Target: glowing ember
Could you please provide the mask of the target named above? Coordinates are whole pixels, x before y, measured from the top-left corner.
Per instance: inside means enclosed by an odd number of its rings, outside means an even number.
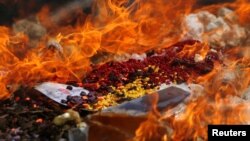
[[[37,124],[42,123],[43,123],[43,119],[42,118],[38,118],[36,121],[36,123],[39,123]]]

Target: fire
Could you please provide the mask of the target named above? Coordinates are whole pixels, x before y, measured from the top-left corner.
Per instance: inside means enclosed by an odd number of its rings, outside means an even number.
[[[250,20],[249,16],[250,12],[250,7],[249,0],[240,0],[236,1],[238,2],[237,4],[241,5],[237,8],[236,12],[239,16],[239,19],[242,24],[245,24],[249,22]]]
[[[207,124],[249,124],[250,118],[249,105],[249,101],[245,95],[250,83],[249,75],[250,71],[249,65],[250,61],[249,54],[249,48],[234,48],[225,52],[229,56],[224,56],[223,60],[224,64],[216,64],[213,71],[206,75],[194,78],[197,84],[204,86],[203,88],[191,86],[191,99],[179,105],[175,108],[171,109],[166,112],[161,114],[153,109],[151,113],[148,115],[148,119],[142,123],[136,131],[136,139],[143,140],[148,140],[157,138],[157,140],[207,140]]]
[[[167,135],[167,140],[207,140],[207,124],[249,124],[250,119],[249,106],[249,102],[245,96],[246,93],[249,93],[249,89],[250,81],[249,77],[250,70],[249,66],[250,60],[249,55],[249,44],[247,43],[242,46],[236,46],[223,52],[224,56],[221,58],[223,63],[216,62],[214,69],[209,74],[195,78],[191,77],[189,82],[199,84],[205,88],[200,91],[196,88],[192,89],[191,95],[195,95],[199,94],[198,98],[188,101],[184,107],[180,104],[179,112],[176,113],[175,108],[164,113],[160,117],[156,114],[153,119],[151,114],[148,117],[148,121],[146,121],[137,129],[136,133],[144,130],[144,134],[150,131],[155,132],[155,137],[161,132],[157,131],[153,131],[154,127],[164,124]],[[241,24],[247,24],[249,21],[249,16],[246,15],[249,13],[249,1],[244,0],[240,0],[233,3],[229,3],[201,8],[215,12],[214,11],[222,6],[227,6],[236,8],[236,12],[238,15],[238,19]],[[187,53],[199,52],[199,48],[194,45],[183,48],[187,50],[184,54]],[[206,54],[208,50],[204,48],[200,50],[201,54],[205,53]],[[161,140],[165,140],[166,135],[164,133]],[[146,139],[141,140],[150,140],[151,136]],[[152,127],[152,130],[146,127]],[[176,114],[168,114],[170,113],[174,113]],[[149,121],[154,119],[154,121]]]
[[[93,3],[93,14],[86,17],[83,23],[78,23],[72,26],[59,26],[64,14],[61,9],[57,14],[46,5],[38,14],[39,21],[46,27],[51,30],[35,44],[29,44],[32,40],[24,33],[15,33],[5,27],[1,27],[1,50],[3,53],[1,61],[1,77],[1,87],[4,91],[1,95],[1,99],[7,97],[18,88],[19,85],[26,85],[31,86],[44,81],[50,81],[65,82],[71,80],[80,82],[84,75],[90,68],[90,58],[98,52],[107,52],[115,54],[132,53],[142,53],[151,49],[164,47],[174,43],[180,39],[181,30],[180,29],[182,18],[192,10],[191,5],[195,2],[191,1],[185,2],[180,0],[176,2],[157,0],[147,0],[145,1],[137,0],[132,3],[128,1],[108,0],[103,1],[98,0]],[[72,12],[72,5],[66,7],[67,12]],[[53,22],[56,16],[60,18]],[[8,90],[4,87],[11,86]],[[73,6],[78,4],[72,3]]]
[[[196,43],[193,45],[185,45],[182,52],[180,52],[180,56],[187,56],[189,57],[195,55],[199,55],[200,59],[197,59],[197,61],[202,60],[204,60],[206,56],[209,51],[210,48],[208,44],[200,43],[196,42],[198,43]]]
[[[169,115],[172,111],[170,110],[160,116],[156,114],[153,116],[154,122],[150,121],[150,118],[152,121],[152,115],[149,115],[148,120],[139,127],[136,132],[144,130],[148,130],[153,131],[147,128],[147,126],[156,127],[164,124],[165,126],[166,133],[168,133],[167,139],[174,140],[207,140],[207,124],[249,124],[250,118],[249,105],[249,101],[245,100],[244,96],[250,84],[249,73],[250,73],[249,62],[250,64],[249,51],[249,46],[245,47],[237,47],[229,50],[224,53],[223,62],[225,64],[216,64],[213,71],[206,75],[202,76],[198,78],[190,78],[198,84],[201,84],[205,88],[201,91],[199,91],[198,88],[194,88],[190,95],[197,95],[198,92],[202,94],[196,99],[187,102],[185,107],[182,107],[181,111],[175,115]],[[156,137],[159,131],[154,131],[156,132],[154,137]],[[169,135],[170,131],[168,131],[169,127],[171,130],[171,134]],[[165,138],[165,135],[160,136]]]
[[[49,81],[64,82],[72,80],[80,82],[86,73],[91,69],[90,60],[93,56],[99,52],[106,52],[119,55],[127,53],[143,53],[152,49],[164,48],[181,40],[186,31],[183,31],[183,18],[192,12],[196,13],[202,10],[207,10],[213,12],[221,6],[227,6],[235,10],[239,21],[242,25],[247,25],[250,20],[249,15],[250,11],[249,0],[238,0],[234,3],[229,3],[202,7],[196,6],[194,0],[177,0],[173,1],[169,0],[134,0],[134,2],[127,0],[95,0],[92,9],[93,13],[87,16],[80,12],[78,13],[85,18],[78,19],[74,25],[60,26],[60,21],[65,21],[63,13],[52,15],[53,11],[48,7],[44,7],[37,15],[40,23],[47,28],[51,30],[36,43],[36,47],[30,48],[29,44],[32,40],[24,33],[14,33],[10,28],[4,27],[0,27],[0,54],[1,58],[0,65],[0,88],[1,90],[0,99],[8,98],[21,85],[25,85],[32,86],[40,82]],[[241,47],[237,47],[237,49],[232,49],[225,52],[226,56],[222,59],[223,64],[217,63],[213,71],[206,75],[196,78],[191,77],[189,82],[195,82],[204,86],[203,95],[194,101],[189,101],[186,106],[184,112],[177,116],[170,116],[162,115],[159,119],[152,116],[138,129],[136,133],[139,138],[146,141],[143,129],[152,130],[148,127],[152,127],[156,130],[149,132],[150,139],[154,132],[158,132],[158,124],[164,121],[169,122],[168,126],[174,130],[172,135],[161,134],[161,139],[166,141],[168,137],[174,140],[197,139],[199,138],[206,139],[206,124],[213,124],[222,123],[226,124],[249,123],[249,114],[247,107],[249,104],[245,102],[233,102],[235,98],[241,97],[249,85],[250,81],[249,66],[250,62],[249,53],[249,49]],[[195,53],[203,60],[209,51],[209,43],[206,42],[201,44],[196,44],[184,47],[184,51],[179,55],[192,55]],[[73,9],[68,7],[67,12],[72,12]],[[55,15],[60,17],[53,22]],[[213,32],[221,31],[217,30]]]
[[[212,74],[197,79],[200,80],[204,87],[203,95],[195,101],[188,103],[185,112],[177,117],[173,118],[172,125],[174,130],[173,139],[176,140],[191,139],[195,140],[199,138],[207,139],[207,128],[206,130],[208,124],[248,124],[250,119],[249,118],[250,114],[248,109],[249,103],[240,99],[243,95],[243,93],[248,87],[250,83],[248,76],[250,71],[248,66],[249,62],[249,49],[245,49],[248,55],[241,57],[245,60],[242,64],[241,60],[230,60],[226,66],[219,66],[214,68],[216,68]]]
[[[171,27],[176,27],[180,26],[180,22],[184,15],[187,11],[191,11],[185,8],[187,3],[180,0],[177,4],[172,2],[165,2],[161,0],[155,1],[149,0],[145,1],[141,1],[137,0],[131,4],[127,1],[121,1],[107,0],[105,1],[96,1],[96,6],[94,9],[96,12],[94,16],[88,18],[85,25],[83,27],[79,27],[74,33],[62,37],[62,43],[65,47],[73,44],[74,47],[77,46],[82,49],[85,55],[92,56],[97,50],[109,52],[118,54],[125,53],[141,53],[160,45],[167,41],[172,44],[179,38],[175,32],[181,32]],[[163,5],[160,8],[159,5]],[[176,19],[174,20],[168,20],[170,19]]]

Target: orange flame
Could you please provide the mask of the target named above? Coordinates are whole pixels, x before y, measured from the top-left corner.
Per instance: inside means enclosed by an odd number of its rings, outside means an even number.
[[[90,68],[90,63],[89,59],[99,51],[118,54],[127,53],[141,53],[151,49],[164,47],[176,42],[180,39],[181,29],[181,24],[182,18],[192,10],[193,0],[187,1],[177,0],[179,1],[149,0],[136,0],[132,2],[125,0],[96,0],[93,5],[93,13],[87,17],[84,23],[80,23],[73,26],[61,26],[55,20],[53,15],[48,6],[44,7],[38,14],[39,20],[44,26],[50,29],[49,34],[41,39],[36,48],[31,49],[27,46],[32,39],[21,33],[13,34],[10,29],[1,26],[1,52],[3,52],[1,57],[1,71],[3,75],[1,77],[1,85],[3,92],[0,98],[7,97],[20,85],[31,85],[44,81],[52,81],[63,82],[70,80],[80,81],[84,75]],[[58,17],[63,18],[64,13],[59,11]],[[8,92],[5,88],[8,84],[11,92]],[[72,12],[72,8],[68,8],[68,12]]]
[[[243,57],[244,63],[238,63],[243,61],[241,60],[230,60],[226,67],[219,66],[210,74],[206,76],[199,78],[198,81],[205,86],[204,95],[195,101],[187,104],[186,111],[177,118],[172,122],[174,130],[176,131],[173,135],[173,140],[194,139],[200,138],[207,139],[207,134],[206,125],[211,124],[245,124],[249,123],[249,118],[250,114],[248,111],[248,103],[239,97],[242,97],[244,91],[249,87],[250,81],[248,77],[249,75],[249,61],[249,54]],[[249,49],[243,51],[249,52]],[[240,54],[242,50],[239,52]],[[248,61],[245,60],[248,59]]]
[[[201,93],[201,95],[197,97],[179,105],[179,107],[173,109],[161,114],[154,109],[152,110],[153,112],[148,115],[148,120],[142,123],[140,127],[136,131],[136,140],[149,140],[156,136],[158,140],[207,140],[207,124],[249,124],[250,118],[249,105],[249,101],[245,100],[244,95],[250,84],[250,66],[249,68],[250,60],[249,56],[250,51],[249,48],[233,48],[225,53],[227,56],[223,59],[224,65],[216,64],[215,69],[207,75],[194,78],[198,84],[204,86],[204,89],[199,92],[194,88],[190,95],[197,95],[197,93]],[[163,135],[158,129],[162,126],[166,128],[160,128],[166,132]]]
[[[81,81],[86,72],[90,69],[90,58],[99,51],[118,54],[129,53],[141,53],[152,49],[163,48],[181,40],[183,32],[181,27],[183,19],[188,13],[204,10],[208,10],[212,12],[222,6],[227,6],[235,10],[242,25],[246,25],[250,20],[249,16],[250,12],[249,0],[238,0],[234,3],[230,3],[215,5],[193,9],[195,2],[194,0],[177,0],[173,1],[169,0],[134,0],[134,2],[127,0],[96,0],[93,5],[92,10],[94,12],[83,20],[79,20],[85,22],[72,25],[61,26],[55,23],[49,7],[44,8],[38,13],[39,21],[50,30],[47,35],[41,38],[36,48],[29,48],[28,45],[31,40],[23,33],[14,34],[11,30],[5,27],[0,27],[0,88],[1,90],[0,99],[6,98],[17,89],[19,85],[27,85],[31,86],[44,81],[51,81],[64,82],[70,80]],[[240,47],[224,53],[232,55],[223,59],[225,66],[219,64],[215,64],[215,69],[210,73],[204,76],[197,78],[190,78],[205,87],[203,95],[196,100],[188,102],[183,113],[175,117],[169,117],[163,116],[159,118],[154,115],[149,116],[149,120],[142,124],[136,133],[138,139],[145,140],[152,137],[153,133],[158,132],[159,127],[158,124],[166,120],[170,123],[170,127],[175,130],[170,138],[177,140],[182,140],[202,138],[206,140],[206,125],[211,124],[222,123],[229,124],[249,122],[249,112],[246,112],[248,104],[244,102],[238,103],[232,101],[241,96],[250,83],[249,71],[250,58],[249,49]],[[204,49],[198,44],[184,47],[184,52],[179,55],[189,55],[197,52],[203,59],[209,49],[206,42]],[[163,135],[162,140],[169,138],[166,134],[160,134]],[[143,132],[143,130],[151,130],[151,127],[155,130]],[[64,12],[59,17],[63,18]],[[145,133],[149,133],[149,136],[145,136]]]
[[[250,73],[249,43],[244,47],[235,47],[223,52],[224,55],[222,59],[223,64],[216,62],[213,70],[206,75],[196,78],[192,77],[190,82],[194,82],[199,84],[205,88],[200,92],[194,89],[190,95],[197,95],[197,93],[202,94],[196,99],[190,100],[184,104],[180,104],[176,112],[176,107],[160,116],[158,114],[153,116],[159,118],[152,118],[151,114],[148,115],[148,121],[144,122],[137,130],[136,133],[139,132],[149,133],[157,135],[159,131],[148,129],[148,127],[156,127],[161,125],[165,125],[166,129],[170,128],[171,132],[167,129],[167,138],[165,134],[160,136],[166,140],[207,140],[207,124],[249,124],[250,119],[249,104],[249,98],[247,101],[245,93],[249,95],[249,91],[250,79],[249,77]],[[249,11],[249,1],[239,0],[234,3],[215,5],[203,8],[202,9],[214,11],[222,6],[226,5],[235,9],[238,15],[239,21],[242,24],[247,24],[249,21],[249,16],[245,16]],[[184,47],[185,52],[181,52],[181,55],[188,55],[200,52],[202,54],[208,51],[206,47],[204,48],[195,47],[196,45]],[[148,137],[141,140],[149,140],[152,138]],[[151,131],[144,131],[149,130]]]
[[[240,23],[244,24],[249,23],[250,19],[250,15],[249,17],[250,11],[250,5],[249,0],[238,0],[237,3],[239,6],[236,10],[236,12],[239,16]]]
[[[162,140],[167,141],[167,137],[165,129],[165,127],[161,125],[158,119],[160,117],[160,113],[157,110],[157,109],[156,105],[159,98],[157,94],[156,94],[152,96],[152,100],[151,101],[152,105],[151,110],[152,108],[151,114],[150,112],[146,121],[142,122],[138,128],[135,133],[135,137],[134,140],[144,141],[149,140]]]

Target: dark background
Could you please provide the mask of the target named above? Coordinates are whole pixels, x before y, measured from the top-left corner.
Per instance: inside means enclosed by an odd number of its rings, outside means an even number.
[[[20,19],[26,18],[30,15],[34,14],[40,11],[43,6],[47,5],[55,11],[59,8],[60,8],[66,5],[75,1],[83,2],[86,0],[0,0],[0,25],[11,25],[15,20]],[[90,12],[90,6],[89,8],[85,8],[84,7],[83,12],[88,13]]]
[[[65,5],[67,5],[67,3],[74,1],[86,1],[84,0],[39,0],[1,0],[0,3],[0,25],[11,25],[15,20],[24,18],[28,17],[28,16],[38,12],[44,5],[49,5],[51,8],[56,10],[57,9]],[[211,4],[224,2],[229,1],[235,1],[233,0],[196,0],[198,1],[198,5],[207,5]],[[85,8],[84,7],[83,12],[88,13],[90,12],[90,8]]]

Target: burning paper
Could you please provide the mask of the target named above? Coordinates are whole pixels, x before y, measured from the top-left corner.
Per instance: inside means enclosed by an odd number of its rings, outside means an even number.
[[[50,82],[45,82],[39,85],[35,86],[35,89],[39,91],[43,94],[50,98],[58,103],[65,105],[68,105],[62,101],[67,101],[67,97],[71,96],[72,97],[76,96],[77,97],[81,97],[81,96],[83,93],[87,95],[88,95],[89,91],[80,87],[76,87],[69,85],[56,83]]]

